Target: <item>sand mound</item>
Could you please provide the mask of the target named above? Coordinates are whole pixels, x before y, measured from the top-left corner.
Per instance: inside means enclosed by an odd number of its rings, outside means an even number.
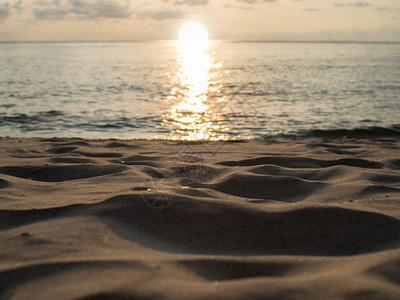
[[[21,167],[17,166],[0,167],[0,174],[4,174],[22,178],[26,178],[37,181],[56,182],[101,176],[108,174],[118,173],[127,169],[123,166],[108,165],[104,166],[86,165],[74,165],[72,166],[25,166]]]
[[[0,153],[3,163],[0,170],[0,299],[324,299],[400,299],[400,177],[398,165],[400,144],[398,140],[356,140],[225,143],[186,143],[162,141],[90,141],[78,139],[0,139]]]

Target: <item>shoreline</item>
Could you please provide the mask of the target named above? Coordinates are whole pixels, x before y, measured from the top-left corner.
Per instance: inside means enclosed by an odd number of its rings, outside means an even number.
[[[393,124],[387,127],[373,126],[357,127],[350,129],[341,128],[331,129],[316,129],[302,130],[295,133],[285,133],[267,134],[251,137],[237,137],[231,136],[224,139],[213,140],[207,139],[199,139],[195,140],[185,139],[185,136],[179,135],[174,137],[170,136],[162,137],[150,137],[152,138],[140,137],[137,138],[133,137],[109,137],[110,132],[105,132],[101,133],[106,137],[98,137],[94,136],[90,137],[80,136],[66,136],[54,135],[36,136],[0,135],[0,138],[17,139],[76,139],[99,140],[112,140],[139,141],[143,140],[152,141],[165,141],[198,142],[228,142],[241,141],[245,142],[256,141],[262,141],[301,140],[323,139],[332,140],[338,140],[359,139],[363,140],[374,139],[380,139],[389,138],[400,139],[400,124]]]

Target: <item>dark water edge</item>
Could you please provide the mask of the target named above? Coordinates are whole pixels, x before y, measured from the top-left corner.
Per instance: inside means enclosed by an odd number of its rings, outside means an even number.
[[[349,138],[360,139],[383,138],[391,137],[394,138],[400,138],[400,124],[387,128],[381,127],[366,127],[350,129],[336,129],[326,130],[316,129],[308,131],[303,131],[293,135],[282,134],[281,136],[270,137],[268,136],[264,136],[265,140],[280,138],[284,139],[303,138],[315,138],[338,139],[344,139]]]
[[[306,131],[301,131],[295,134],[288,134],[264,135],[260,133],[254,135],[260,137],[248,138],[238,138],[232,137],[227,140],[229,142],[239,142],[249,140],[278,140],[301,139],[321,138],[322,139],[368,139],[391,138],[396,138],[400,139],[400,123],[387,128],[381,127],[366,127],[350,129],[335,129],[327,130],[317,129]],[[89,140],[98,138],[80,136],[62,135],[50,136],[47,134],[44,136],[32,134],[28,137],[24,135],[19,136],[19,135],[12,136],[0,134],[0,138],[70,138],[87,139]],[[120,138],[106,137],[103,139],[128,140],[172,140],[172,138],[165,137],[155,138]],[[195,143],[198,141],[182,141],[183,142]],[[201,142],[205,140],[197,140]]]
[[[129,119],[129,118],[89,119],[83,117],[73,116],[67,116],[62,111],[52,110],[28,114],[19,114],[7,115],[0,112],[0,137],[30,138],[33,137],[43,138],[47,137],[97,139],[142,140],[179,140],[180,138],[169,136],[170,132],[165,128],[157,126],[161,121],[157,118],[153,117]],[[322,129],[315,128],[313,129],[284,132],[286,128],[280,132],[272,133],[267,131],[263,132],[263,128],[248,128],[241,135],[234,131],[230,132],[226,139],[230,141],[241,140],[280,140],[300,138],[314,138],[337,139],[351,138],[360,139],[383,138],[400,138],[400,124],[395,124],[387,127],[371,126],[366,126],[349,129],[344,128]],[[158,134],[159,136],[154,138],[153,136]]]

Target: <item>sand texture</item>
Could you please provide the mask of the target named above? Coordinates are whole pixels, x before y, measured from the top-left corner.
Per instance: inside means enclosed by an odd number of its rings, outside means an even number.
[[[400,299],[400,141],[395,139],[359,140],[301,140],[270,142],[189,143],[166,141],[137,141],[62,139],[20,139],[0,138],[0,299]]]

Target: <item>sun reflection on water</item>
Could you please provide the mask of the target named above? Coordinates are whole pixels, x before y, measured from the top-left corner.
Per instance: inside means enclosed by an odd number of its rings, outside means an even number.
[[[171,90],[168,99],[172,104],[168,114],[163,119],[163,124],[168,127],[171,127],[171,138],[175,140],[223,140],[227,139],[226,134],[224,134],[228,129],[222,125],[220,121],[217,107],[223,100],[221,95],[220,66],[210,54],[211,41],[207,40],[198,39],[200,40],[181,40],[177,41],[177,62],[180,68],[172,78],[174,86]]]

